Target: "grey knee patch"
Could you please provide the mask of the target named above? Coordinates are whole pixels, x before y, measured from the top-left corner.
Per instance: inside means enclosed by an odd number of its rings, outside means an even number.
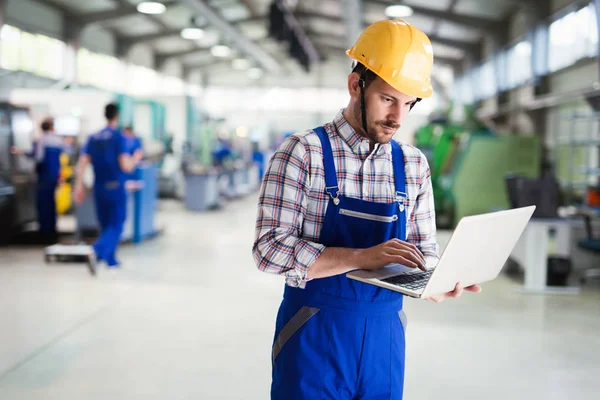
[[[320,311],[318,308],[308,307],[304,306],[298,311],[283,328],[277,337],[273,346],[272,353],[272,362],[274,362],[285,344],[307,321]]]

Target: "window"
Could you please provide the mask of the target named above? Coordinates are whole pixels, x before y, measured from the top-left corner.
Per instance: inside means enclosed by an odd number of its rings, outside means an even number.
[[[499,92],[504,91],[508,89],[507,70],[507,51],[503,51],[495,54],[495,74],[497,82],[497,87]]]
[[[121,61],[114,57],[106,55],[91,52],[86,49],[80,49],[77,56],[77,80],[79,84],[94,86],[107,90],[114,91],[122,91],[123,89],[125,76],[124,71],[125,67]]]
[[[475,100],[473,94],[471,83],[471,75],[472,71],[470,71],[462,76],[456,79],[454,85],[453,96],[456,102],[460,104],[472,104]]]
[[[0,67],[9,70],[15,71],[19,69],[20,49],[20,43],[21,31],[14,27],[4,24],[0,30]]]
[[[531,54],[532,50],[530,41],[525,40],[518,43],[507,51],[507,84],[508,88],[513,88],[525,83],[532,78],[532,73]]]
[[[64,62],[66,44],[58,40],[42,35],[27,33],[8,25],[4,25],[0,31],[0,44],[1,48],[0,61],[0,66],[5,69],[26,71],[37,75],[58,80],[63,76]]]
[[[533,38],[535,51],[534,58],[534,72],[536,76],[541,76],[545,75],[549,72],[548,67],[548,39],[549,41],[548,27],[544,25],[539,25],[535,30],[533,34]]]
[[[494,63],[494,57],[483,64],[479,69],[479,83],[478,87],[479,95],[478,97],[481,99],[488,98],[494,96],[497,92],[497,82]]]
[[[576,12],[571,13],[555,21],[550,25],[549,32],[549,47],[548,62],[549,70],[552,72],[571,65],[581,58],[592,57],[597,54],[598,32],[597,32],[595,8],[592,3]]]

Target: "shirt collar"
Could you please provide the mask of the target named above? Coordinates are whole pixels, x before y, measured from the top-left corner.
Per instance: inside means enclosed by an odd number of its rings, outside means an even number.
[[[344,108],[338,112],[338,113],[333,121],[333,127],[336,133],[344,140],[354,153],[358,154],[362,152],[369,152],[369,140],[359,135],[343,116]],[[389,143],[384,145],[375,144],[374,155],[387,154],[391,154],[391,146]]]

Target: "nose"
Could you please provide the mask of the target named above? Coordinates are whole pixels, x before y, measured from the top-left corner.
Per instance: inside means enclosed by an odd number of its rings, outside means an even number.
[[[392,121],[397,124],[400,124],[407,114],[409,110],[409,107],[405,107],[404,104],[400,103],[396,103],[389,111],[389,113],[387,117],[388,121]]]

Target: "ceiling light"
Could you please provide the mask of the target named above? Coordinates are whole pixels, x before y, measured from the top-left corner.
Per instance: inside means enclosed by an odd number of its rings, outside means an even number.
[[[218,57],[227,57],[232,54],[231,53],[231,49],[229,47],[222,45],[216,45],[211,48],[211,52],[213,56]]]
[[[241,126],[236,129],[236,135],[241,138],[247,138],[248,136],[248,128],[245,126]]]
[[[157,2],[151,1],[148,1],[140,3],[137,6],[137,11],[144,14],[156,15],[164,13],[166,11],[166,7],[164,4]]]
[[[232,65],[235,70],[244,70],[249,68],[250,66],[250,61],[246,59],[242,58],[238,59],[233,60]]]
[[[252,79],[257,79],[261,78],[263,74],[263,70],[261,68],[255,67],[254,68],[250,68],[248,71],[248,77]]]
[[[198,28],[184,28],[181,32],[181,37],[184,39],[193,40],[197,40],[201,39],[204,35],[204,31],[202,29]]]
[[[409,17],[413,15],[413,10],[411,7],[404,5],[391,5],[387,7],[386,6],[385,13],[386,15],[391,18],[402,18]]]

